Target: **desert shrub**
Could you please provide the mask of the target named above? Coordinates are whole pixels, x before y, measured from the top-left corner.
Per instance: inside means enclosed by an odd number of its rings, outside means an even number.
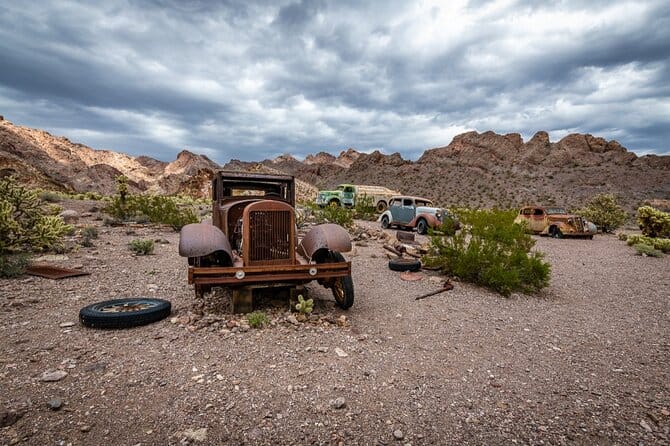
[[[615,195],[610,194],[598,194],[591,199],[587,204],[585,208],[580,209],[574,212],[594,223],[603,233],[612,232],[626,222],[628,216],[624,209],[618,205]]]
[[[267,316],[264,312],[260,311],[256,311],[249,313],[246,317],[250,327],[255,328],[261,328],[268,324],[269,320]]]
[[[99,235],[98,232],[97,228],[94,226],[88,225],[83,228],[82,227],[81,233],[83,237],[87,237],[93,239],[97,239]]]
[[[27,254],[21,253],[23,254],[7,255],[0,254],[0,277],[5,278],[10,278],[17,277],[24,274],[26,267],[31,263]]]
[[[129,242],[129,246],[130,250],[134,252],[137,255],[149,255],[153,253],[154,247],[154,241],[150,239],[134,239]]]
[[[175,230],[179,230],[185,225],[191,223],[195,223],[199,221],[198,217],[191,206],[180,206],[177,199],[173,197],[154,195],[149,196],[141,195],[130,195],[126,192],[122,194],[123,186],[121,186],[118,195],[113,198],[104,211],[117,220],[126,221],[133,219],[138,222],[148,222],[166,224],[170,226]]]
[[[38,193],[38,197],[41,201],[45,202],[54,203],[59,202],[62,200],[62,196],[58,193],[53,191],[41,191]]]
[[[536,291],[548,285],[550,274],[550,265],[542,261],[543,255],[538,252],[530,252],[535,243],[532,237],[526,233],[522,225],[516,225],[513,221],[518,211],[503,211],[495,210],[460,210],[456,213],[463,228],[452,236],[434,234],[430,236],[431,242],[429,253],[423,260],[427,266],[436,267],[444,273],[458,277],[465,281],[485,286],[505,296],[509,296],[513,291],[531,292]]]
[[[621,241],[627,241],[629,235],[625,233],[619,233],[618,235],[618,239]]]
[[[323,208],[317,208],[313,214],[318,224],[319,223],[334,223],[348,228],[353,225],[353,211],[344,207],[336,206],[327,206]]]
[[[378,216],[376,210],[375,204],[373,198],[366,195],[360,195],[356,197],[354,209],[354,218],[371,221],[375,221]]]
[[[670,253],[670,239],[664,238],[654,238],[641,235],[629,235],[627,238],[627,243],[629,246],[633,246],[637,244],[644,244],[652,247],[665,253]]]
[[[663,253],[659,250],[655,249],[654,247],[644,243],[638,243],[633,246],[638,254],[636,255],[641,255],[653,257],[662,257]]]
[[[47,250],[62,244],[61,237],[73,228],[64,222],[62,218],[54,215],[45,215],[43,204],[34,191],[30,191],[16,183],[12,177],[0,179],[0,255],[18,252]]]
[[[643,234],[650,237],[670,237],[670,213],[663,212],[650,206],[643,206],[637,209],[637,220],[640,228]]]

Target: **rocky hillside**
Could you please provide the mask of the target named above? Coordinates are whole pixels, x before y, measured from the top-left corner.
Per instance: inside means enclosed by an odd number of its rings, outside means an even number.
[[[187,193],[197,197],[207,193],[212,173],[219,169],[218,165],[204,156],[182,151],[173,162],[167,163],[147,157],[133,157],[125,154],[107,150],[94,150],[84,145],[71,142],[68,138],[54,136],[45,131],[17,126],[2,118],[0,122],[0,176],[13,175],[23,183],[31,186],[55,190],[81,192],[94,191],[106,194],[113,194],[116,189],[115,178],[122,174],[128,177],[131,191],[173,194],[178,193]]]
[[[382,185],[405,193],[427,196],[444,206],[515,207],[524,204],[560,204],[572,209],[580,206],[597,193],[613,193],[619,196],[622,204],[631,211],[644,201],[655,200],[656,205],[666,203],[670,198],[670,157],[653,155],[639,157],[616,142],[586,134],[571,134],[556,142],[550,142],[547,132],[537,132],[527,143],[517,134],[500,135],[490,131],[485,133],[469,132],[456,136],[448,146],[428,150],[415,162],[403,159],[398,152],[387,156],[377,151],[369,154],[342,152],[339,157],[346,158],[348,167],[340,165],[339,158],[324,156],[308,158],[303,164],[287,156],[262,163],[301,178],[321,188],[330,188],[342,182]]]
[[[537,132],[527,143],[517,134],[500,135],[490,131],[485,133],[469,132],[456,136],[449,145],[428,150],[416,161],[404,160],[400,154],[362,153],[350,148],[336,156],[321,151],[300,161],[289,155],[258,162],[229,161],[223,169],[294,174],[298,182],[298,198],[313,199],[318,188],[331,188],[342,182],[379,185],[411,194],[426,196],[445,206],[514,207],[524,204],[560,204],[570,208],[582,206],[590,197],[601,192],[618,194],[622,204],[631,211],[644,201],[651,201],[661,207],[670,202],[670,156],[650,155],[639,157],[616,142],[590,135],[572,134],[552,143],[546,132]],[[132,190],[167,194],[184,193],[196,196],[207,196],[212,173],[222,168],[204,156],[183,151],[170,163],[143,156],[135,157],[107,150],[96,150],[40,130],[21,127],[0,119],[0,176],[11,174],[30,186],[81,192],[95,191],[107,194],[115,193],[115,177],[122,173],[129,178]]]

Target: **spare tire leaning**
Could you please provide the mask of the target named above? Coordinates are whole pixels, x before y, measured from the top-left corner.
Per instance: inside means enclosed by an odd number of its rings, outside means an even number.
[[[399,258],[389,260],[388,266],[391,270],[398,271],[410,271],[415,272],[421,269],[421,261],[417,259]]]
[[[165,300],[152,298],[125,298],[99,302],[87,306],[81,309],[79,313],[79,318],[81,323],[86,326],[94,328],[128,328],[148,324],[162,319],[168,316],[171,311],[171,303]]]

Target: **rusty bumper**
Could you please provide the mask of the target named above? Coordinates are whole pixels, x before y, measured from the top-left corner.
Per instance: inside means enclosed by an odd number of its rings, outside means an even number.
[[[188,271],[188,283],[199,285],[225,285],[229,286],[276,282],[281,283],[306,283],[313,280],[320,280],[337,277],[345,277],[351,275],[351,262],[285,265],[270,266],[222,267],[199,267],[189,266]]]

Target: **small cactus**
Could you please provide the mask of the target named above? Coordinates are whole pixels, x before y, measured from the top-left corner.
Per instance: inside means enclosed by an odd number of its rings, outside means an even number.
[[[313,310],[313,299],[309,299],[305,300],[302,295],[298,295],[298,302],[295,306],[295,308],[299,313],[304,314],[310,314]]]

